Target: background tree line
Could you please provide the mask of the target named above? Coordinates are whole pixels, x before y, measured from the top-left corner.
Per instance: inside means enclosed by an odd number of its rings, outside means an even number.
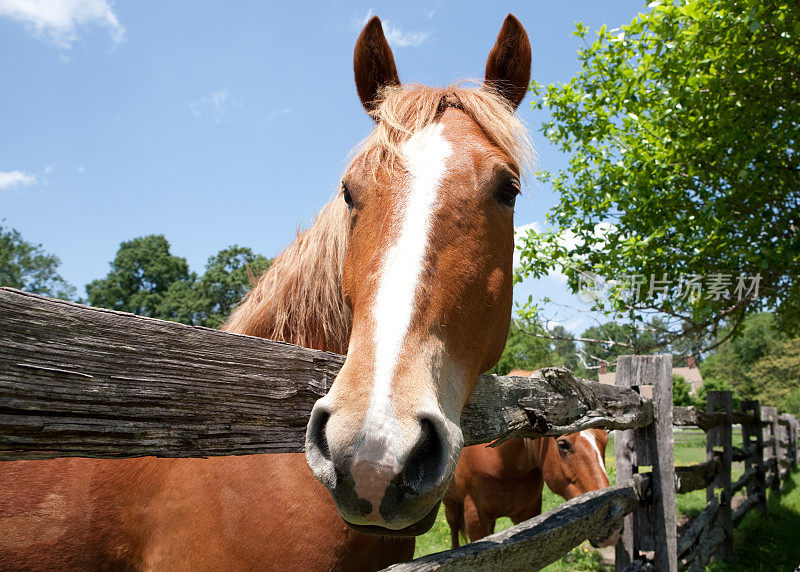
[[[0,286],[8,286],[39,294],[150,317],[215,328],[221,326],[228,315],[249,290],[254,280],[269,268],[271,260],[253,252],[250,248],[234,245],[224,249],[209,258],[202,276],[191,271],[185,258],[171,254],[169,243],[163,235],[151,235],[137,238],[121,243],[107,275],[86,285],[86,298],[77,297],[75,287],[67,283],[58,273],[60,262],[58,257],[43,250],[41,245],[28,242],[16,230],[0,224]]]

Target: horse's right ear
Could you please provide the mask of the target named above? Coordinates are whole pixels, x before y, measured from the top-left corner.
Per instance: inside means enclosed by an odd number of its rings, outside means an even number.
[[[380,88],[391,85],[401,85],[391,49],[384,35],[381,22],[377,16],[373,16],[366,25],[357,40],[354,52],[354,69],[357,91],[363,105],[369,113],[376,108]]]
[[[531,47],[526,31],[517,18],[510,13],[506,18],[492,50],[487,61],[485,75],[485,82],[516,109],[524,98],[529,86],[531,67]]]

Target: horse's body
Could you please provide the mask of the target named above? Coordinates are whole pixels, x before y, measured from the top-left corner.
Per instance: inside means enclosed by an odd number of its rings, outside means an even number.
[[[512,114],[524,96],[530,77],[530,46],[521,24],[509,15],[486,64],[486,86],[477,89],[401,87],[390,49],[376,17],[367,24],[356,45],[354,64],[358,96],[377,124],[345,173],[341,192],[322,210],[313,225],[281,254],[224,326],[228,331],[285,341],[312,348],[347,354],[346,361],[327,396],[315,405],[308,431],[306,453],[199,459],[161,459],[20,461],[0,463],[0,569],[311,570],[374,570],[412,557],[415,536],[428,529],[455,467],[462,441],[458,419],[479,375],[498,361],[507,332],[511,305],[514,200],[527,150],[524,129]]]
[[[607,438],[604,430],[592,429],[581,433],[564,436],[557,440],[551,437],[537,439],[513,438],[496,447],[477,445],[464,448],[453,480],[444,499],[447,520],[451,530],[451,540],[454,548],[459,545],[459,532],[464,532],[471,542],[493,533],[497,518],[507,516],[516,524],[541,514],[543,486],[545,482],[551,490],[568,500],[586,492],[606,487],[610,484],[596,451],[603,455]],[[571,448],[571,459],[565,459],[559,449]]]
[[[0,492],[0,570],[84,570],[88,569],[151,570],[268,570],[277,569],[322,570],[338,569],[371,570],[412,558],[414,539],[371,536],[358,533],[345,526],[326,490],[313,478],[302,454],[191,459],[137,459],[115,460],[73,459],[13,462],[3,466],[3,486]]]
[[[453,479],[444,499],[447,520],[451,530],[452,548],[459,546],[459,533],[465,533],[472,542],[493,533],[497,518],[507,516],[516,524],[541,514],[544,483],[555,493],[568,500],[590,491],[609,486],[604,459],[608,437],[603,429],[591,429],[557,438],[547,437],[537,439],[513,438],[496,447],[478,445],[464,448]],[[531,371],[513,370],[509,375],[529,376]],[[613,534],[611,539],[596,542],[604,546],[617,541]]]

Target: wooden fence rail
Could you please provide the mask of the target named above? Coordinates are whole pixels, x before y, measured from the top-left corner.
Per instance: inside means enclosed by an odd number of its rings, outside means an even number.
[[[47,458],[62,456],[119,457],[151,456],[187,457],[303,451],[306,422],[314,402],[326,393],[343,363],[344,357],[283,343],[77,305],[0,287],[0,460]],[[461,420],[467,445],[520,436],[559,435],[593,427],[625,428],[648,424],[652,418],[651,407],[633,391],[578,380],[566,368],[548,368],[529,378],[482,376]]]
[[[345,358],[282,343],[96,309],[0,287],[0,460],[85,456],[106,458],[145,456],[186,457],[302,451],[307,417],[315,401],[327,392]],[[544,368],[529,378],[482,376],[460,420],[467,445],[523,436],[563,435],[594,427],[616,429],[617,485],[576,498],[552,511],[467,546],[391,567],[395,571],[498,567],[511,570],[536,569],[554,561],[588,537],[602,537],[623,521],[625,530],[617,547],[617,569],[699,570],[714,556],[730,558],[733,529],[754,506],[766,511],[766,489],[780,495],[781,484],[798,460],[798,421],[754,402],[743,402],[741,411],[732,411],[729,392],[709,393],[709,411],[672,407],[671,356],[621,356],[618,362],[617,387],[583,381],[564,368]],[[708,462],[693,467],[674,467],[673,426],[695,425],[708,432]],[[675,494],[707,488],[708,505],[678,540],[675,525]],[[737,423],[743,425],[743,446],[733,447],[730,426]],[[731,483],[732,462],[745,461],[745,473]],[[732,496],[744,488],[746,499],[732,511]],[[640,397],[639,387],[653,385],[653,401]]]

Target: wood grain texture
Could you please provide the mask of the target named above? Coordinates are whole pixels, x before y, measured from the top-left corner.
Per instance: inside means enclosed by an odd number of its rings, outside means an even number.
[[[749,459],[754,456],[757,452],[757,447],[755,443],[751,443],[747,445],[742,447],[732,447],[732,460],[735,462],[740,462],[745,461]]]
[[[722,454],[717,454],[711,459],[703,463],[697,465],[676,467],[675,471],[677,478],[677,483],[676,493],[681,494],[706,488],[709,484],[713,483],[722,469],[723,465]]]
[[[731,493],[736,494],[740,490],[748,485],[755,480],[756,472],[755,468],[749,468],[742,474],[740,478],[731,485]]]
[[[709,413],[699,410],[692,406],[678,406],[673,408],[673,423],[677,426],[695,426],[707,431],[713,428],[721,426],[727,423],[727,419],[724,413]],[[733,423],[738,424],[748,424],[753,422],[754,418],[751,414],[739,411],[734,411],[732,415]]]
[[[652,465],[652,502],[647,503],[634,514],[634,553],[631,560],[637,559],[637,544],[640,550],[654,549],[653,564],[657,570],[673,571],[677,569],[676,518],[675,512],[676,482],[674,459],[672,376],[672,355],[633,356],[619,356],[617,364],[617,377],[629,380],[622,382],[622,386],[651,385],[653,389],[654,420],[651,425],[634,431],[634,443],[637,466]]]
[[[760,512],[766,516],[767,508],[763,438],[763,428],[761,418],[761,408],[758,400],[743,400],[740,405],[741,409],[746,413],[750,413],[753,418],[752,423],[742,425],[743,447],[755,447],[754,453],[745,460],[745,471],[755,471],[754,478],[747,485],[747,499],[756,499]]]
[[[536,570],[554,561],[587,538],[606,534],[620,523],[624,515],[633,510],[647,493],[648,479],[640,475],[631,481],[588,493],[571,500],[544,514],[502,531],[456,549],[430,555],[410,562],[394,565],[384,570],[394,572],[417,572],[437,570],[488,570],[521,571]]]
[[[739,525],[749,511],[750,510],[758,505],[758,497],[748,497],[741,503],[733,513],[732,517],[733,523],[735,527]]]
[[[700,548],[711,531],[718,528],[720,532],[711,534],[715,538],[722,538],[722,530],[718,523],[718,517],[720,505],[719,499],[714,498],[699,515],[694,518],[678,542],[678,570],[686,570],[693,564],[696,558],[700,553]]]
[[[145,456],[190,457],[302,451],[308,417],[314,402],[328,391],[344,361],[343,356],[282,343],[78,305],[0,287],[0,460],[79,456],[108,458]],[[589,427],[623,428],[647,425],[652,418],[652,407],[635,392],[578,380],[564,367],[536,371],[532,378],[482,376],[462,418],[466,444],[476,444],[514,435],[539,436],[576,432]]]
[[[707,460],[720,459],[719,452],[715,451],[715,447],[721,447],[721,468],[714,482],[707,489],[707,502],[715,498],[715,486],[721,488],[720,506],[718,520],[724,533],[722,541],[719,545],[717,554],[720,559],[729,562],[733,560],[733,529],[731,501],[733,496],[731,488],[731,475],[733,451],[732,442],[732,431],[733,409],[732,391],[709,391],[707,397],[707,413],[712,414],[720,412],[725,415],[726,423],[711,429],[707,432]]]
[[[536,370],[529,378],[509,376],[481,376],[471,399],[464,409],[461,421],[466,445],[483,443],[497,439],[499,443],[513,436],[534,438],[574,433],[590,428],[622,429],[647,426],[653,419],[652,404],[634,391],[575,378],[568,368],[559,367]]]

